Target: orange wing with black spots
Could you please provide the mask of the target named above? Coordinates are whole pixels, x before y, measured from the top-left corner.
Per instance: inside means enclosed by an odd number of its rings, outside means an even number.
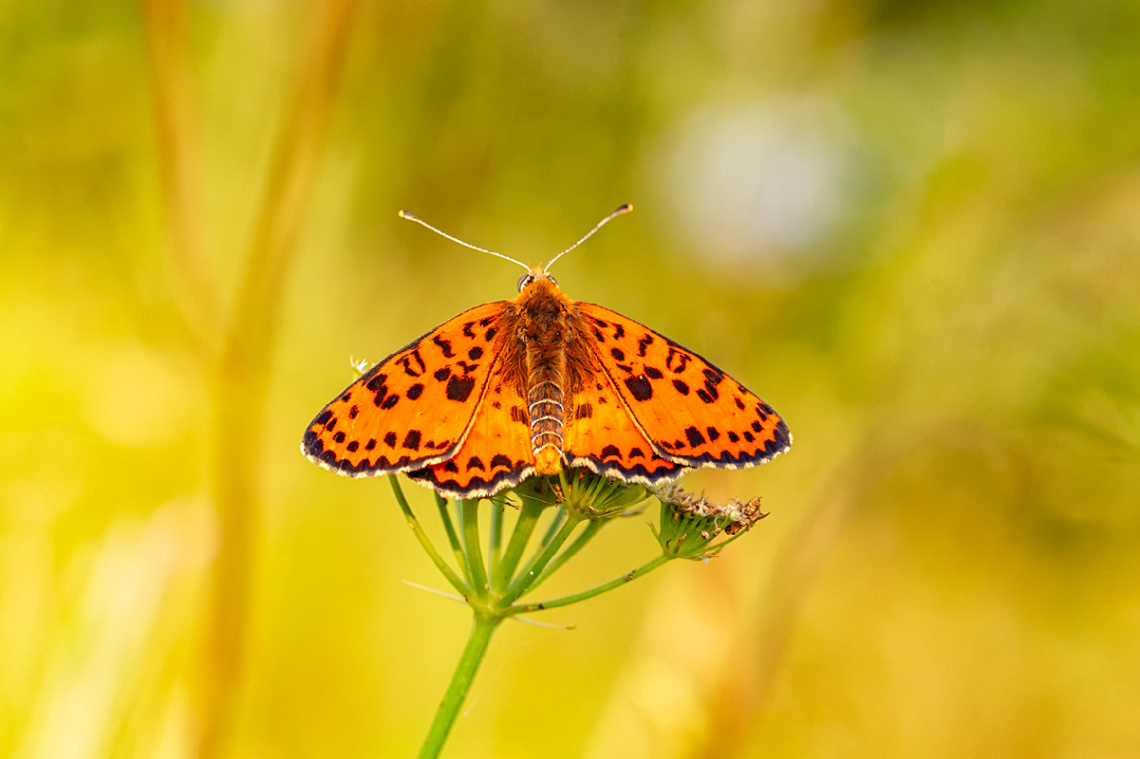
[[[705,359],[641,324],[596,304],[576,303],[579,313],[586,319],[587,329],[583,336],[639,432],[651,443],[657,456],[685,467],[740,468],[760,464],[790,449],[791,435],[782,418],[767,404]],[[631,461],[632,451],[618,447],[619,460]],[[619,435],[625,446],[636,444],[632,434]]]
[[[565,417],[563,447],[567,463],[571,467],[584,466],[597,473],[627,482],[654,485],[675,479],[685,471],[685,466],[658,456],[654,445],[634,422],[607,373],[596,356],[591,353],[587,385],[574,395]]]
[[[534,456],[531,445],[531,435],[526,402],[503,376],[501,363],[497,362],[492,372],[488,387],[465,439],[455,454],[447,460],[419,470],[409,472],[407,476],[433,488],[446,497],[457,498],[486,497],[508,487],[513,487],[534,473]]]
[[[510,302],[501,301],[477,306],[455,317],[380,362],[343,391],[317,415],[306,430],[302,444],[303,453],[321,466],[347,476],[379,475],[419,469],[451,459],[466,440],[487,389],[496,355],[496,337]]]

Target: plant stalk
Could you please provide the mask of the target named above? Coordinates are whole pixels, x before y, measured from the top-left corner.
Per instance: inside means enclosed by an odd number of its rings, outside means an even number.
[[[475,676],[483,660],[493,635],[503,617],[485,613],[476,609],[472,630],[447,690],[444,695],[419,754],[419,759],[433,759],[439,756],[470,689]]]

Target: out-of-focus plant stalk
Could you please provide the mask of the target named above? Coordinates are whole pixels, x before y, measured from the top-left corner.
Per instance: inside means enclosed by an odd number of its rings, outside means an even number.
[[[197,347],[217,348],[217,344],[203,336],[215,334],[218,321],[217,296],[207,259],[203,205],[200,138],[191,64],[188,11],[182,0],[141,0],[153,84],[154,116],[161,189],[171,274],[175,277],[176,291],[184,298],[182,316]]]
[[[316,176],[333,98],[341,69],[355,0],[326,0],[312,2],[306,41],[296,67],[296,83],[278,134],[249,256],[239,283],[231,320],[222,337],[215,370],[215,433],[213,481],[218,536],[195,707],[200,730],[198,756],[223,756],[242,684],[253,566],[253,551],[260,507],[265,400],[275,348],[282,292],[306,205]],[[187,12],[183,3],[144,0],[148,37],[154,63],[160,149],[177,270],[191,276],[204,276],[198,211],[196,155],[190,136]],[[197,295],[200,309],[211,308],[203,285],[191,285],[202,289]]]

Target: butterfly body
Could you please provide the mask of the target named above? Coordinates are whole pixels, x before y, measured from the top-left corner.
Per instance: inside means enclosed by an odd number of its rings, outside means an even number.
[[[506,378],[525,400],[536,474],[553,475],[561,471],[565,415],[569,403],[580,386],[585,371],[578,339],[581,317],[574,312],[571,301],[563,295],[549,277],[540,277],[522,290],[504,319],[507,328],[500,340]]]
[[[740,468],[762,463],[787,450],[792,440],[786,425],[771,407],[698,355],[642,325],[607,308],[567,298],[542,267],[533,267],[521,280],[517,298],[485,304],[462,313],[377,364],[323,409],[306,430],[301,451],[325,468],[353,477],[401,472],[449,497],[486,497],[534,475],[553,475],[565,468],[582,467],[625,482],[652,485],[668,482],[695,467]]]

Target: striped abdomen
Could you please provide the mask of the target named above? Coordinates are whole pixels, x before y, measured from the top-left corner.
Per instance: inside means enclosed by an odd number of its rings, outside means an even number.
[[[556,474],[561,468],[564,410],[563,391],[560,384],[556,380],[543,378],[529,387],[527,400],[530,422],[532,448],[536,461],[536,469],[539,474]]]

